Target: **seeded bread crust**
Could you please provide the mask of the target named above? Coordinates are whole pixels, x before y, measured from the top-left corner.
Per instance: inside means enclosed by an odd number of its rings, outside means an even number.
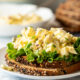
[[[26,64],[25,66],[25,64],[21,64],[21,63],[11,59],[7,56],[9,55],[7,53],[5,57],[6,59],[6,61],[8,65],[13,67],[14,69],[15,70],[21,73],[29,75],[42,76],[49,76],[60,75],[69,74],[80,70],[80,62],[79,62],[75,64],[73,64],[69,66],[61,68],[44,68],[32,66]]]
[[[60,61],[54,61],[51,63],[50,63],[47,61],[45,61],[41,63],[37,63],[37,61],[32,62],[28,62],[27,59],[27,57],[25,56],[21,56],[17,58],[16,57],[16,61],[22,64],[36,67],[45,68],[49,68],[47,69],[52,68],[63,68],[71,65],[77,62],[72,62]]]

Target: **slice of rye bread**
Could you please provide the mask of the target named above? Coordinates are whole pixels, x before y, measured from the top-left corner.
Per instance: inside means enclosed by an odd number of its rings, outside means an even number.
[[[79,15],[80,11],[80,0],[68,0],[65,2],[60,4],[56,11],[56,19],[60,21],[60,22],[64,24],[65,27],[63,27],[65,31],[66,30],[72,32],[80,32],[80,13]]]
[[[80,0],[68,0],[65,2],[60,4],[59,7],[59,8],[63,8],[63,9],[75,11],[78,10],[79,11],[80,4]]]
[[[63,9],[65,10],[61,9],[57,9],[56,12],[57,12],[56,15],[64,16],[71,19],[78,21],[80,21],[80,17],[78,16],[80,16],[79,12],[76,12],[76,15],[75,12],[76,11],[72,11],[68,10],[70,11]]]
[[[27,59],[27,57],[25,56],[21,56],[15,59],[17,60],[14,60],[22,64],[36,67],[45,68],[49,68],[47,69],[51,68],[49,69],[54,68],[63,68],[71,65],[75,63],[77,62],[71,62],[59,61],[53,61],[53,63],[49,63],[48,61],[45,61],[41,63],[37,63],[37,61],[32,62],[28,62]]]
[[[65,16],[57,15],[56,14],[56,18],[60,20],[61,21],[65,22],[65,24],[69,26],[70,25],[72,25],[72,27],[76,27],[80,27],[80,21],[75,20]],[[75,26],[73,26],[73,25],[74,25]]]
[[[6,61],[8,65],[13,67],[14,69],[15,70],[25,74],[39,76],[51,76],[58,75],[69,74],[80,70],[80,62],[78,62],[74,64],[61,68],[44,68],[32,66],[26,64],[26,65],[11,59],[7,56],[9,55],[7,53],[5,57],[6,59]]]

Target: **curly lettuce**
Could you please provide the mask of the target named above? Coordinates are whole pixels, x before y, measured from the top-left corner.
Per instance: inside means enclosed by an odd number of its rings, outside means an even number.
[[[58,51],[51,52],[47,52],[44,50],[43,49],[41,53],[40,54],[39,50],[34,51],[30,48],[32,44],[30,43],[26,44],[24,48],[19,49],[19,50],[14,48],[14,44],[12,43],[8,43],[7,46],[7,50],[6,50],[8,54],[9,58],[14,59],[15,59],[19,56],[24,56],[25,55],[26,56],[26,60],[29,62],[37,61],[37,63],[42,63],[44,61],[49,61],[47,62],[51,63],[56,60],[57,61],[63,60],[66,61],[70,62],[75,61],[80,61],[80,38],[78,38],[76,42],[75,42],[73,46],[74,46],[75,49],[78,54],[71,54],[71,53],[67,56],[59,56],[61,55],[56,52]]]

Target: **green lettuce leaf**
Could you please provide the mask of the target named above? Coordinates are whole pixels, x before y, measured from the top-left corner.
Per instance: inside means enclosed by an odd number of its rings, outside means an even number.
[[[74,47],[76,51],[80,54],[80,36],[74,44]]]

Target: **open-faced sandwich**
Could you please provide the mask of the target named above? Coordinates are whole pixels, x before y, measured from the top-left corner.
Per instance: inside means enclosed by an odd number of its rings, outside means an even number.
[[[37,28],[35,31],[32,27],[28,27],[27,29],[22,30],[21,35],[18,35],[12,43],[8,43],[7,46],[7,54],[5,55],[6,61],[8,65],[13,67],[14,69],[15,70],[25,74],[31,75],[42,76],[47,76],[60,75],[72,73],[80,70],[80,38],[74,36],[60,28],[52,28],[49,30],[44,29],[40,28]]]

